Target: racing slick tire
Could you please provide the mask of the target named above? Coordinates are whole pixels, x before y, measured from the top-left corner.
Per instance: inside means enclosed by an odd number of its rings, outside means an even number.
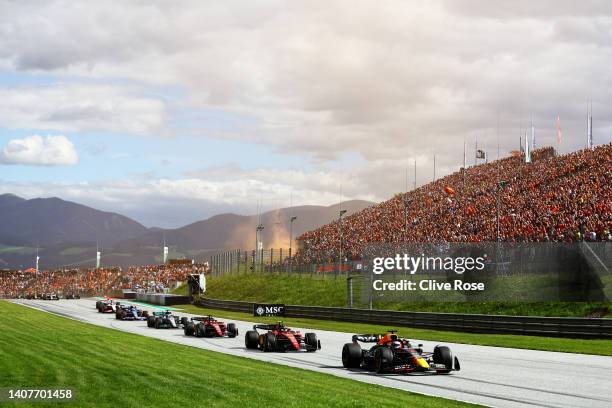
[[[233,338],[235,338],[238,334],[238,330],[235,324],[236,323],[228,323],[227,327],[227,331],[228,337]]]
[[[259,336],[257,332],[258,331],[251,330],[246,332],[245,337],[245,347],[248,349],[257,349],[259,345]]]
[[[154,325],[155,329],[159,329],[161,325],[162,321],[161,318],[157,317],[156,317],[154,321]]]
[[[345,368],[360,368],[363,358],[362,348],[357,344],[351,343],[347,343],[343,346],[342,355],[342,363]]]
[[[154,322],[155,324],[153,316],[149,316],[148,318],[147,316],[147,327],[151,328],[154,327]]]
[[[386,347],[380,347],[376,349],[374,356],[374,367],[377,374],[383,374],[388,372],[392,369],[393,361],[394,357],[393,352],[390,348]]]
[[[446,370],[437,370],[437,373],[449,373],[452,369],[453,363],[453,359],[452,354],[450,350],[447,346],[435,346],[433,354],[433,359],[435,364],[442,364],[446,366]]]
[[[316,333],[306,333],[305,336],[305,343],[307,347],[306,350],[308,352],[315,352],[318,348],[318,343]]]
[[[142,311],[141,314],[142,317],[148,318],[149,316],[149,312],[147,311]]]
[[[118,309],[115,314],[116,319],[118,320],[122,320],[123,316],[123,311],[122,309]]]
[[[263,351],[266,352],[271,352],[276,350],[276,346],[277,342],[276,335],[272,333],[267,333],[264,335],[263,344]]]
[[[188,323],[184,325],[184,334],[187,336],[191,336],[195,335],[195,326],[193,323],[189,322]]]
[[[180,320],[180,324],[184,326],[183,327],[187,326],[188,322],[189,322],[188,318],[183,316]]]
[[[205,328],[203,333],[202,329],[201,324],[195,324],[194,327],[194,336],[197,337],[202,337],[204,336]]]

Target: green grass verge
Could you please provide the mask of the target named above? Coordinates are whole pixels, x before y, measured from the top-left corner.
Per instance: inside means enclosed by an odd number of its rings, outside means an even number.
[[[578,339],[547,337],[516,335],[486,334],[441,331],[397,326],[391,327],[387,326],[323,320],[285,317],[283,321],[289,325],[295,327],[337,331],[351,333],[383,333],[391,328],[398,329],[402,336],[416,339],[490,346],[563,352],[612,356],[612,340],[588,339]],[[279,317],[255,318],[252,314],[246,313],[204,308],[193,305],[174,305],[187,313],[200,314],[210,314],[228,319],[252,321],[257,318],[257,322],[272,323],[278,321]],[[347,341],[351,339],[348,335]]]
[[[347,307],[347,286],[345,277],[298,275],[256,273],[256,274],[229,275],[207,279],[207,297],[218,299],[238,300],[256,302],[281,303],[318,306]],[[377,301],[373,306],[378,309],[432,312],[536,316],[575,317],[586,317],[599,310],[606,314],[606,310],[612,309],[612,303],[608,302],[457,302],[443,301],[439,302],[425,301],[408,302],[386,301]],[[354,287],[354,301],[356,308],[365,304],[359,304],[360,296],[359,285],[356,280]]]
[[[473,405],[363,383],[319,373],[202,350],[74,321],[0,300],[0,314],[11,317],[11,323],[4,326],[0,333],[0,387],[59,388],[75,389],[76,401],[60,403],[37,402],[33,403],[2,403],[3,407],[129,407],[240,406],[337,407],[370,407],[375,406],[398,407],[412,406],[429,407],[465,407]]]

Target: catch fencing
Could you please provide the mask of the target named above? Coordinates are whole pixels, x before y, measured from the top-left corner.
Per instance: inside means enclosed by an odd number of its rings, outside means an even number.
[[[295,257],[295,253],[292,249],[280,248],[270,248],[272,249],[250,250],[232,250],[219,253],[210,257],[209,263],[212,276],[221,276],[232,274],[265,273],[314,274],[337,275],[349,273],[354,267],[353,262],[346,261],[342,262],[330,258],[328,262],[320,262],[316,263],[312,262],[306,263],[300,259]]]

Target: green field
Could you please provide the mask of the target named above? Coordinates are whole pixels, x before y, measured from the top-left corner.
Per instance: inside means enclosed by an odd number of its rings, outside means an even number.
[[[298,275],[254,273],[256,274],[229,275],[207,279],[207,297],[218,299],[239,300],[255,302],[263,302],[338,307],[347,307],[347,286],[345,277]],[[611,302],[473,302],[433,302],[429,301],[409,302],[376,301],[373,308],[389,310],[422,311],[432,312],[540,316],[571,317],[586,317],[596,312],[605,315],[612,309]],[[361,300],[358,282],[354,286],[354,307],[367,307]]]
[[[295,327],[337,331],[349,333],[383,333],[391,328],[398,329],[402,336],[416,339],[490,346],[563,352],[612,356],[612,340],[559,338],[534,336],[490,334],[468,333],[434,330],[397,326],[392,327],[379,325],[312,319],[286,317],[282,320],[289,325]],[[223,318],[250,321],[254,319],[253,314],[206,308],[193,305],[176,305],[172,307],[181,309],[185,312],[202,315],[209,314]],[[258,317],[256,322],[267,323],[274,323],[280,319],[273,317]],[[347,340],[351,338],[347,334]]]
[[[2,406],[29,407],[156,407],[219,406],[264,407],[276,405],[291,407],[403,407],[408,406],[431,407],[466,407],[471,405],[455,401],[415,394],[340,378],[329,375],[202,350],[87,324],[38,311],[0,300],[0,314],[12,317],[0,332],[0,387],[57,388],[71,388],[75,390],[76,401],[60,403],[2,403]]]

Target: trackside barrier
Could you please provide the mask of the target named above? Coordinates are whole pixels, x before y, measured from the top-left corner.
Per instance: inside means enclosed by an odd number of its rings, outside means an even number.
[[[135,296],[137,300],[152,304],[166,306],[189,303],[189,298],[188,296],[168,294],[150,293],[139,293]]]
[[[570,337],[612,339],[612,319],[515,316],[437,313],[355,309],[290,305],[286,305],[285,312],[286,316],[386,325],[392,328],[399,326],[463,332],[506,334],[559,337]],[[201,306],[209,308],[252,313],[254,303],[246,302],[202,298],[199,302]]]

